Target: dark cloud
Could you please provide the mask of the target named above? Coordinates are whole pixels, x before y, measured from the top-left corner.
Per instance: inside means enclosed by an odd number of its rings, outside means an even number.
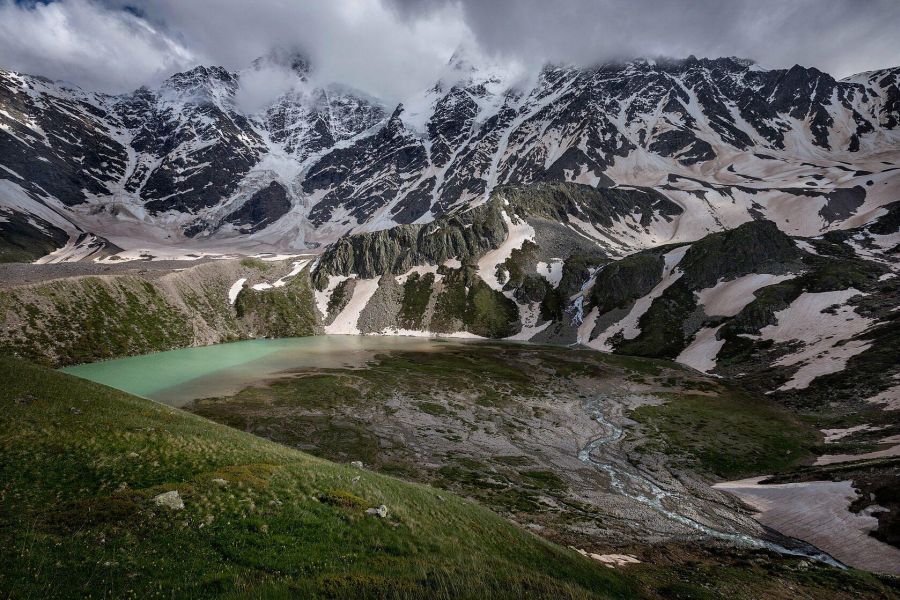
[[[536,61],[551,60],[584,64],[640,56],[741,56],[771,67],[791,66],[796,63],[816,67],[839,76],[900,64],[900,2],[893,0],[563,0],[553,2],[545,0],[388,0],[399,15],[413,20],[449,4],[460,7],[465,22],[483,49]]]
[[[130,0],[59,0],[46,4],[21,5],[10,0],[0,0],[0,67],[49,76],[108,91],[126,91],[195,64],[218,64],[238,71],[274,47],[300,47],[310,55],[317,77],[353,85],[391,102],[428,86],[458,44],[470,38],[456,5],[437,6],[417,20],[401,19],[379,0],[253,0]]]
[[[122,91],[156,81],[177,70],[204,62],[239,70],[274,47],[302,47],[313,62],[317,79],[350,84],[392,102],[424,88],[434,79],[458,44],[470,44],[496,57],[535,66],[547,60],[585,64],[638,56],[734,55],[756,59],[766,67],[780,67],[800,63],[843,76],[858,71],[900,64],[900,45],[895,42],[900,25],[900,3],[896,0],[617,0],[253,0],[58,0],[47,3],[0,0],[0,66],[43,75],[110,91]],[[273,87],[286,85],[278,76],[271,77]]]

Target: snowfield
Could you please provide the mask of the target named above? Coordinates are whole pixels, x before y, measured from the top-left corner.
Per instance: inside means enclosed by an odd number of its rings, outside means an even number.
[[[714,488],[733,493],[757,511],[756,520],[784,534],[807,541],[848,565],[878,572],[900,574],[900,550],[868,535],[869,531],[877,527],[877,519],[866,510],[858,514],[850,511],[848,506],[859,497],[851,482],[818,481],[780,484],[762,484],[765,476],[738,481],[717,483]]]
[[[755,292],[765,287],[789,280],[797,276],[793,274],[779,275],[761,274],[750,274],[727,281],[721,281],[715,286],[701,290],[697,293],[698,301],[708,316],[734,316],[755,299]]]
[[[549,264],[545,262],[537,262],[537,272],[546,279],[555,288],[557,288],[562,278],[564,264],[562,259],[554,258]]]
[[[353,293],[348,303],[331,324],[325,326],[325,333],[330,334],[356,335],[361,333],[357,326],[360,315],[378,288],[378,278],[371,279],[358,279],[353,289]]]
[[[477,264],[478,275],[493,289],[498,291],[502,290],[503,284],[497,279],[497,267],[508,259],[511,255],[513,250],[520,249],[525,241],[534,241],[535,230],[523,219],[516,217],[514,222],[504,209],[501,213],[508,230],[506,240],[497,248],[489,251],[480,258]]]
[[[693,340],[679,355],[675,360],[702,372],[707,373],[713,370],[716,366],[716,357],[726,341],[715,338],[722,325],[713,328],[707,327],[698,331]]]
[[[816,377],[842,370],[848,359],[869,347],[869,342],[850,339],[872,326],[873,321],[856,313],[854,308],[846,304],[849,299],[860,294],[858,290],[851,288],[843,291],[815,293],[804,292],[787,308],[774,314],[778,323],[761,329],[759,339],[771,340],[777,343],[800,342],[804,345],[800,350],[786,355],[774,363],[783,366],[801,365],[791,379],[778,389],[804,389]]]

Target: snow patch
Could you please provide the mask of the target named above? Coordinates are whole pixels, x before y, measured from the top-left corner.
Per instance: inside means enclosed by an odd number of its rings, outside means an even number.
[[[883,410],[900,410],[900,383],[871,397],[866,399],[866,402],[876,404],[884,404]]]
[[[555,288],[559,285],[562,277],[564,261],[558,258],[553,258],[549,264],[545,262],[537,262],[536,272],[542,276]]]
[[[804,251],[814,255],[818,255],[818,253],[810,242],[800,239],[795,239],[794,241],[796,246],[800,249]]]
[[[825,551],[846,564],[873,571],[900,573],[900,550],[877,540],[868,533],[878,526],[877,519],[864,511],[854,514],[848,507],[859,497],[851,481],[818,481],[777,484],[761,484],[766,476],[737,481],[717,483],[712,487],[732,493],[757,510],[756,520],[786,535],[804,540]]]
[[[846,305],[847,300],[862,293],[854,288],[839,291],[814,293],[804,292],[787,308],[774,314],[777,324],[767,326],[760,331],[759,339],[782,343],[796,341],[803,342],[804,347],[779,359],[774,364],[784,366],[801,365],[797,372],[779,390],[804,389],[817,377],[842,370],[851,357],[862,352],[869,347],[870,342],[850,339],[866,330],[874,321],[858,314],[853,307]]]
[[[412,267],[409,271],[395,277],[396,281],[401,285],[405,284],[408,279],[413,273],[417,273],[421,277],[428,273],[435,274],[436,280],[438,279],[436,266],[426,265]]]
[[[724,339],[716,339],[717,334],[722,325],[713,328],[707,327],[700,330],[695,336],[691,344],[682,351],[675,360],[680,363],[705,373],[712,371],[716,366],[716,356],[725,343]]]
[[[287,280],[296,276],[312,261],[312,258],[308,258],[295,261],[292,266],[292,270],[286,275],[280,278],[271,285],[276,288],[281,287],[287,284]]]
[[[850,462],[880,458],[900,456],[900,445],[895,445],[889,448],[870,452],[862,454],[838,454],[830,455],[828,454],[819,456],[813,464],[815,466],[820,466]]]
[[[361,333],[357,326],[359,316],[378,288],[379,277],[371,279],[360,279],[356,281],[351,298],[345,307],[330,325],[325,326],[325,334],[331,334],[356,335]]]
[[[795,278],[795,274],[778,275],[764,274],[750,274],[728,281],[719,281],[715,286],[701,290],[697,293],[698,301],[703,307],[705,313],[709,316],[735,316],[746,306],[755,299],[754,293],[762,288]]]
[[[584,556],[600,562],[605,566],[609,568],[621,567],[630,564],[638,564],[642,562],[636,556],[629,554],[604,554],[590,553],[585,550],[569,546],[573,549]]]
[[[327,317],[327,307],[332,294],[338,285],[350,278],[349,276],[337,275],[329,276],[328,283],[324,291],[314,290],[315,302],[320,314]]]
[[[591,332],[592,333],[599,315],[599,310],[597,307],[593,307],[586,317],[581,320],[578,325],[577,338],[578,343],[589,345]]]
[[[437,338],[477,339],[484,339],[483,337],[466,331],[448,332],[433,332],[425,330],[413,330],[389,327],[381,331],[380,334],[369,334],[372,335],[390,335],[412,337]]]
[[[848,436],[858,432],[872,431],[880,429],[880,427],[874,427],[868,423],[846,428],[825,429],[821,430],[824,435],[824,444],[833,443]]]
[[[535,230],[523,219],[516,217],[516,223],[511,219],[505,210],[501,210],[501,215],[508,229],[508,233],[504,242],[497,248],[489,251],[480,258],[477,265],[477,271],[480,277],[493,289],[499,291],[504,287],[499,281],[496,274],[497,266],[506,261],[511,255],[513,250],[520,249],[525,241],[534,241]]]
[[[247,280],[247,278],[241,278],[233,283],[228,292],[229,304],[233,305],[236,301],[237,297]]]
[[[540,317],[540,303],[534,302],[526,304],[519,304],[522,325],[522,329],[517,334],[504,338],[511,340],[528,341],[536,335],[546,329],[551,323],[549,320],[542,324],[538,324]]]

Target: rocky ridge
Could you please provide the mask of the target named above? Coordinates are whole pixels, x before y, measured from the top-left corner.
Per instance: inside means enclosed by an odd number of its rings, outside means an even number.
[[[426,223],[451,211],[483,203],[497,186],[558,182],[581,183],[597,189],[637,188],[656,195],[658,204],[674,205],[657,214],[637,209],[641,217],[570,214],[569,227],[620,255],[665,242],[691,241],[750,219],[768,218],[789,234],[807,236],[864,224],[897,194],[898,69],[886,69],[838,81],[815,69],[766,70],[741,59],[641,60],[583,68],[548,64],[531,83],[460,52],[433,87],[391,109],[360,91],[315,82],[320,74],[299,54],[282,52],[263,58],[239,73],[205,65],[173,76],[159,87],[117,97],[95,94],[28,75],[5,72],[0,77],[0,204],[7,224],[12,214],[35,216],[15,231],[28,230],[30,257],[59,245],[60,229],[73,238],[88,231],[126,249],[138,239],[159,244],[208,245],[304,249],[333,242],[345,233],[388,229],[399,224]],[[292,79],[288,89],[259,107],[244,100],[257,75],[273,68]]]

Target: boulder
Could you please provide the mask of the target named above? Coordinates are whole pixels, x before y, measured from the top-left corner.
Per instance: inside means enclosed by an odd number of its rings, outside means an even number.
[[[177,490],[174,490],[165,492],[158,495],[153,498],[154,503],[159,506],[163,506],[175,510],[181,510],[185,508],[184,503]]]

